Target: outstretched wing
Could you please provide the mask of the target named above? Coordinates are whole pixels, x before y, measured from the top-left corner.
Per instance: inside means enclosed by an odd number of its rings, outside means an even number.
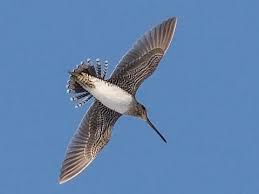
[[[148,32],[135,43],[132,49],[126,53],[121,60],[112,74],[109,80],[112,83],[117,85],[134,96],[136,92],[141,83],[152,74],[155,70],[170,44],[175,30],[176,24],[176,17],[171,18],[156,26],[150,31]]]
[[[97,155],[101,150],[108,142],[111,136],[112,128],[117,120],[122,115],[110,109],[109,109],[100,103],[100,102],[96,100],[91,106],[88,111],[83,118],[68,147],[64,162],[63,162],[60,174],[59,180],[60,184],[68,181],[76,176],[81,172],[94,160]]]

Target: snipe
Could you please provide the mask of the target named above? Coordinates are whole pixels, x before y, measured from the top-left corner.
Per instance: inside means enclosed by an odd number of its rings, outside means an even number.
[[[68,147],[66,155],[61,170],[59,182],[61,184],[73,178],[85,169],[95,158],[100,151],[108,142],[111,136],[113,126],[120,116],[125,115],[131,115],[142,119],[148,123],[158,134],[165,143],[166,141],[162,135],[154,126],[148,118],[146,108],[136,100],[135,95],[142,82],[154,72],[163,56],[168,48],[174,34],[177,20],[174,16],[156,26],[139,39],[134,45],[133,48],[124,55],[111,75],[106,81],[105,78],[108,66],[108,62],[104,62],[104,67],[102,72],[102,64],[98,58],[95,65],[89,59],[85,62],[83,62],[72,71],[70,72],[70,79],[68,82],[68,92],[72,94],[72,100],[77,103],[76,107],[80,107],[88,100],[92,97],[96,98],[93,103],[83,118]]]

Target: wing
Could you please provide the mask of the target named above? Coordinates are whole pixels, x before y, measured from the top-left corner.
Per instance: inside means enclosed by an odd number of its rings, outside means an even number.
[[[65,159],[62,165],[59,180],[60,184],[68,181],[76,176],[81,172],[94,160],[97,155],[101,150],[108,142],[111,136],[112,127],[121,115],[113,110],[109,109],[100,103],[99,101],[95,100],[82,120],[69,145],[66,154]]]
[[[156,26],[150,31],[148,32],[135,43],[132,49],[125,54],[110,77],[109,81],[117,85],[134,96],[136,92],[141,83],[152,74],[155,70],[170,44],[175,30],[176,24],[176,17],[171,18]]]

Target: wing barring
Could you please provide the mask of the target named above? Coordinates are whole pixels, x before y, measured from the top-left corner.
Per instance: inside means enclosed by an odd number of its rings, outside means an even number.
[[[156,26],[152,29],[144,34],[144,36],[140,38],[126,54],[125,54],[116,67],[108,81],[112,83],[117,85],[131,94],[134,95],[139,87],[143,81],[147,78],[154,72],[163,56],[167,50],[170,44],[173,37],[177,21],[176,17],[173,17]]]

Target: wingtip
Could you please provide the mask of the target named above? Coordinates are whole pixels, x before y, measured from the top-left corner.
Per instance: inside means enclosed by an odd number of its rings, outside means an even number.
[[[58,182],[60,185],[65,183],[69,181],[76,176],[69,177],[63,176],[65,175],[61,173],[59,177]]]
[[[176,25],[178,21],[178,17],[174,17],[173,19],[175,23],[175,25]]]
[[[171,34],[170,32],[166,39],[166,43],[165,45],[164,52],[166,52],[170,45],[173,39],[177,23],[177,17],[172,17],[168,19],[164,22],[168,25],[171,32]]]
[[[175,28],[177,24],[178,18],[179,17],[172,17],[167,20],[170,20],[173,24],[174,22],[173,26],[175,26],[172,28]]]
[[[68,174],[63,172],[61,172],[59,176],[58,182],[60,185],[65,183],[69,181],[79,174],[80,172],[75,174],[71,176],[68,176]]]
[[[64,179],[59,178],[58,183],[61,185],[65,183],[66,182],[68,181],[66,180],[62,180]]]
[[[67,179],[63,176],[62,172],[61,172],[58,178],[58,182],[60,185],[63,184],[69,180]]]
[[[171,20],[176,22],[178,18],[177,16],[172,16],[174,17],[171,17],[167,20]]]
[[[173,23],[173,28],[175,28],[177,24],[178,18],[179,17],[173,16],[175,17],[171,17],[165,22],[169,22]]]

